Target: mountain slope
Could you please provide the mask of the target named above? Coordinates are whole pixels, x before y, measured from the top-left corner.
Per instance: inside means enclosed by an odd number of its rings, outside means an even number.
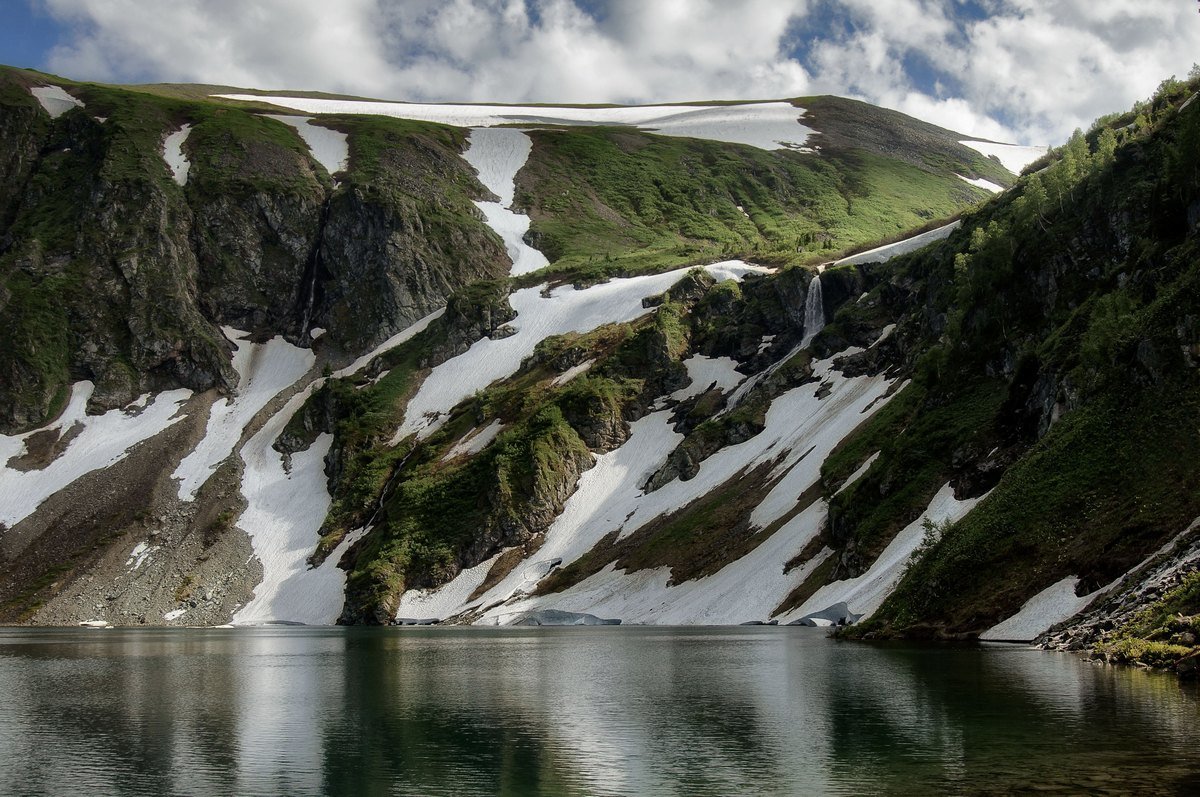
[[[320,106],[340,98],[270,96],[245,101],[210,96],[234,91],[179,87],[105,87],[12,70],[3,73],[5,113],[0,308],[5,320],[3,478],[6,529],[0,533],[2,617],[58,623],[98,616],[117,622],[388,622],[399,616],[504,620],[536,607],[609,609],[629,620],[700,622],[796,617],[835,599],[882,601],[908,552],[886,550],[889,531],[920,532],[919,514],[959,518],[978,498],[916,486],[859,552],[844,545],[829,463],[855,471],[863,424],[925,413],[915,364],[928,341],[909,342],[905,293],[883,287],[890,264],[812,265],[968,209],[989,193],[969,180],[1009,185],[1014,177],[949,131],[839,98],[657,109],[538,109],[528,132],[489,126],[469,131],[419,117],[414,106]],[[966,428],[994,406],[990,397],[955,422]],[[436,113],[461,122],[476,106],[437,106]],[[511,124],[512,107],[471,124]],[[974,235],[964,225],[938,251]]]

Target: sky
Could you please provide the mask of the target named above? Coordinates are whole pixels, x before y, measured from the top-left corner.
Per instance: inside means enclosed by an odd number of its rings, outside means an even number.
[[[1183,79],[1200,56],[1200,4],[1195,0],[404,0],[1,0],[0,63],[32,67],[75,79],[110,82],[200,82],[250,88],[319,90],[404,101],[636,103],[717,99],[769,99],[831,93],[867,100],[969,135],[1014,143],[1056,144],[1100,115],[1126,109],[1172,74]]]

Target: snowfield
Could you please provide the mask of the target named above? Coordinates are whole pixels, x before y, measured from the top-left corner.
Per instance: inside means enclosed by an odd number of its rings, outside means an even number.
[[[1002,186],[982,178],[970,178],[957,174],[955,175],[965,182],[994,194],[1000,193],[1005,190]]]
[[[1095,592],[1079,597],[1075,592],[1080,578],[1072,576],[1055,583],[1028,599],[1017,613],[982,633],[979,638],[985,641],[1031,641],[1052,626],[1077,614],[1099,594]]]
[[[689,105],[632,106],[597,108],[546,106],[430,104],[235,94],[216,94],[219,98],[255,102],[263,102],[311,114],[367,114],[441,123],[460,127],[483,128],[505,125],[537,126],[552,125],[585,125],[630,126],[662,135],[695,138],[749,145],[762,149],[803,148],[812,130],[799,123],[805,110],[784,102],[747,103],[723,106]]]
[[[311,369],[316,359],[312,351],[294,346],[278,336],[263,344],[254,344],[244,340],[246,333],[224,326],[223,331],[235,346],[233,366],[240,377],[236,395],[216,402],[211,409],[205,436],[196,447],[180,464],[172,475],[180,480],[179,497],[186,501],[194,500],[197,491],[215,470],[233,451],[247,425],[269,401],[285,389],[293,385]]]
[[[151,399],[148,393],[128,408],[111,410],[101,415],[90,416],[84,411],[95,387],[92,382],[83,381],[74,384],[68,405],[58,419],[37,430],[14,436],[0,435],[0,522],[10,528],[29,516],[48,498],[87,473],[106,468],[125,458],[133,446],[152,437],[186,416],[179,413],[181,405],[193,395],[190,390],[182,389],[161,393]],[[32,436],[48,430],[58,430],[62,437],[71,437],[64,451],[43,469],[22,471],[8,466],[10,459],[26,454],[26,441]]]
[[[313,125],[311,117],[267,114],[266,116],[288,125],[295,129],[308,147],[313,158],[324,167],[331,176],[347,169],[349,161],[349,151],[346,133],[318,125]]]
[[[481,183],[500,198],[498,202],[474,202],[484,215],[486,223],[499,235],[513,264],[511,273],[518,276],[547,266],[549,262],[541,252],[525,243],[523,238],[530,228],[530,217],[513,212],[510,208],[514,199],[516,174],[525,164],[532,149],[532,142],[524,132],[510,128],[479,128],[471,131],[468,147],[462,157],[478,172]]]
[[[190,168],[190,162],[181,149],[191,131],[191,125],[184,124],[180,129],[169,134],[164,140],[164,159],[173,176],[176,183],[182,186],[186,185]]]
[[[684,276],[689,269],[684,268],[660,274],[612,280],[580,290],[568,285],[557,288],[544,295],[545,285],[519,290],[510,295],[510,303],[517,316],[510,324],[517,332],[505,338],[479,340],[466,352],[434,368],[408,404],[405,420],[391,440],[394,446],[414,431],[423,439],[438,428],[445,414],[460,402],[497,380],[511,375],[518,370],[523,359],[532,354],[537,344],[549,336],[572,332],[585,333],[605,324],[631,321],[653,310],[642,306],[642,300],[662,293]],[[764,273],[769,270],[739,261],[726,261],[705,268],[719,279],[751,273]]]
[[[69,94],[62,88],[58,86],[42,86],[29,88],[32,94],[52,118],[56,118],[76,107],[84,108],[84,103]]]
[[[917,250],[936,241],[946,238],[961,225],[961,221],[955,221],[946,225],[894,243],[888,244],[837,260],[833,265],[864,264],[885,262],[897,256]]]
[[[1043,146],[1025,146],[975,140],[963,140],[958,143],[978,151],[986,157],[995,156],[1007,170],[1018,175],[1026,166],[1044,155],[1050,148]]]
[[[796,508],[797,497],[818,479],[821,461],[848,433],[885,404],[891,382],[882,376],[845,378],[826,361],[816,363],[817,384],[805,384],[778,397],[769,409],[764,431],[747,441],[724,448],[704,461],[695,479],[676,480],[647,495],[641,488],[683,438],[670,427],[670,410],[655,411],[631,424],[631,436],[620,448],[595,457],[595,465],[581,475],[578,486],[547,533],[542,547],[483,595],[468,604],[456,603],[444,595],[468,596],[483,579],[473,568],[441,588],[402,597],[401,616],[449,617],[471,609],[485,608],[480,624],[506,624],[529,610],[551,608],[620,618],[626,622],[670,624],[725,624],[767,619],[789,594],[822,562],[827,552],[786,574],[783,566],[818,534],[828,506],[819,500],[789,519],[749,554],[707,577],[669,586],[669,567],[628,573],[611,565],[560,594],[527,597],[545,573],[534,565],[561,559],[564,566],[582,557],[614,530],[623,539],[657,517],[679,509],[744,472],[764,464],[773,464],[770,478],[778,481],[751,516],[758,529],[781,519]],[[720,372],[725,390],[736,383],[727,364],[691,358],[692,385],[671,397],[680,400],[706,390]],[[828,386],[828,395],[817,398],[822,382]]]

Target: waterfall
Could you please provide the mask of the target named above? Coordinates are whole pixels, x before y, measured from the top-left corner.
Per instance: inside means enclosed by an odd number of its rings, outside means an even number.
[[[801,348],[806,348],[825,325],[822,287],[819,273],[811,281],[806,295],[804,325],[804,334],[801,344]]]

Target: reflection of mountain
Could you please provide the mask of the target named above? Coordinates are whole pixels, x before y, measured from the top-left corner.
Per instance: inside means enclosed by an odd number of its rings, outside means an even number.
[[[37,632],[0,636],[0,785],[16,794],[104,793],[218,795],[641,795],[1006,793],[1032,787],[1063,793],[1118,784],[1131,793],[1172,793],[1200,775],[1198,697],[1168,677],[1010,647],[851,646],[802,629],[664,629],[620,628],[461,630],[284,629],[188,631],[159,636],[125,632]]]

